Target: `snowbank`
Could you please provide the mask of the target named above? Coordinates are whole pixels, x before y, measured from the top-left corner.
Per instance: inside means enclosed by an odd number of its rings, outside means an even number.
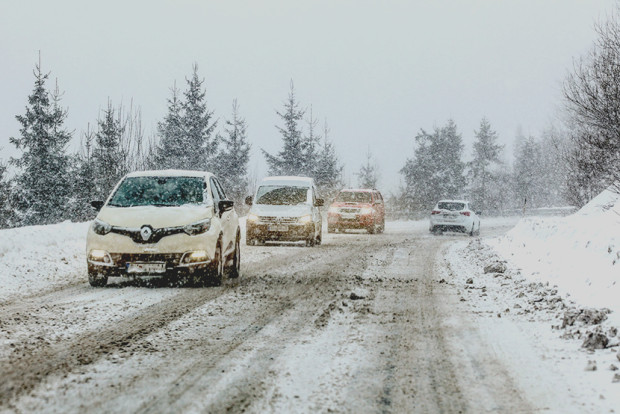
[[[41,226],[31,226],[12,229],[0,230],[0,302],[5,301],[18,295],[27,295],[42,290],[52,289],[56,286],[85,282],[87,280],[85,255],[86,235],[90,222],[82,223],[63,222],[58,224]]]
[[[524,218],[504,236],[487,241],[491,246],[511,264],[521,269],[521,275],[535,282],[543,282],[558,286],[559,292],[566,295],[580,305],[599,308],[604,307],[613,311],[614,319],[620,323],[620,226],[620,196],[609,191],[605,191],[575,214],[561,218]]]

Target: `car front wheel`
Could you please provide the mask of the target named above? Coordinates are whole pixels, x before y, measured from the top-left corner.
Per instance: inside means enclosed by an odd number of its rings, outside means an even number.
[[[94,272],[89,272],[88,275],[89,280],[89,284],[94,287],[103,287],[107,285],[108,277],[104,275],[99,275],[98,273]]]
[[[215,251],[214,257],[212,261],[208,266],[205,273],[205,282],[214,286],[219,286],[222,284],[224,273],[224,264],[222,254],[221,241],[218,240]]]
[[[240,275],[240,238],[239,233],[236,238],[234,250],[232,254],[232,258],[231,258],[229,267],[227,269],[227,276],[231,278],[238,278]]]

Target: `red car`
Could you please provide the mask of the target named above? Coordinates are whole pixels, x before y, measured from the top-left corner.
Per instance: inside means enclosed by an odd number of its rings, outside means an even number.
[[[385,225],[385,211],[383,198],[381,194],[378,190],[370,189],[342,189],[331,205],[328,211],[328,232],[343,231],[347,229],[365,229],[372,234],[379,232],[383,232]]]

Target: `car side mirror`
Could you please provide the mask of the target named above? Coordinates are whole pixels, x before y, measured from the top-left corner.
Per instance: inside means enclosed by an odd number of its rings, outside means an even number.
[[[245,204],[250,205],[254,204],[253,203],[253,197],[251,196],[247,196],[245,199]]]
[[[92,207],[98,211],[103,207],[104,203],[104,201],[98,200],[93,200],[95,201],[91,201],[90,204]]]
[[[315,201],[315,206],[319,207],[324,206],[324,199],[320,198],[317,198]]]
[[[234,201],[230,200],[220,200],[218,204],[218,207],[220,214],[224,212],[232,210],[234,205]]]
[[[476,211],[476,215],[481,216],[482,215],[481,211]]]

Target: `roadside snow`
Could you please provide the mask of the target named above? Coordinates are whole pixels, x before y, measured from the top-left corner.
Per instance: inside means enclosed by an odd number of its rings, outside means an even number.
[[[0,303],[18,296],[22,296],[64,285],[85,282],[86,278],[85,243],[87,230],[90,222],[82,223],[63,222],[58,224],[41,226],[33,226],[0,230],[0,287]]]

